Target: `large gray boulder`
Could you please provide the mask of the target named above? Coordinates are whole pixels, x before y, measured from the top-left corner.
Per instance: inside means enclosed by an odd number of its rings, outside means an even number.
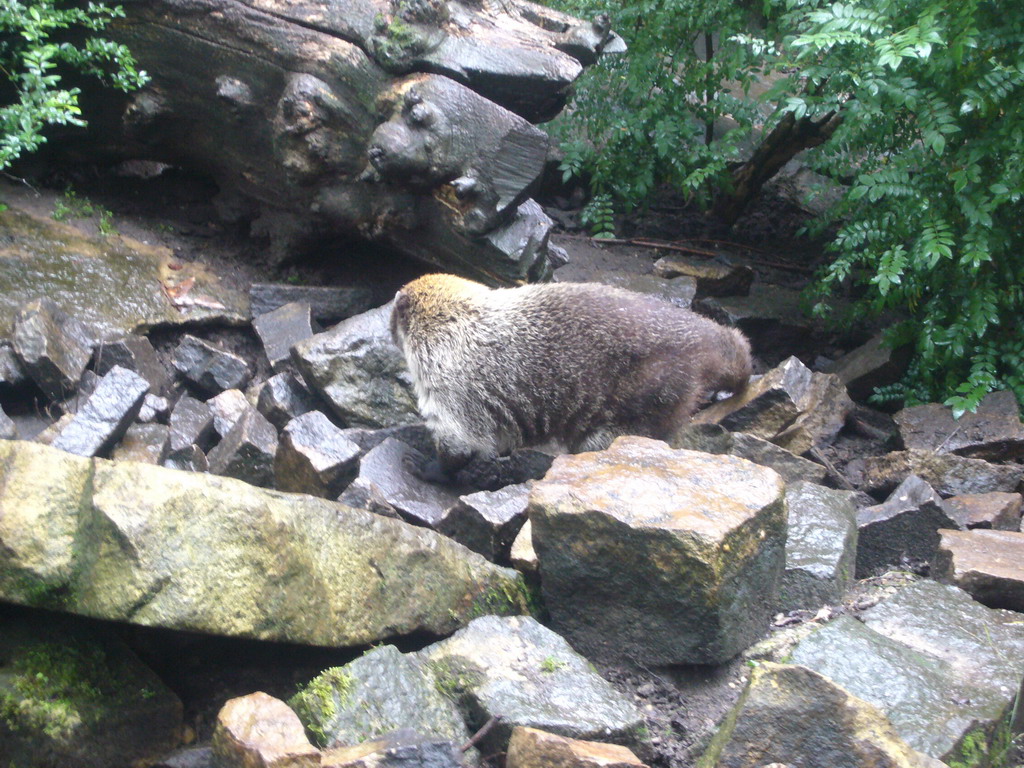
[[[587,655],[648,665],[679,663],[720,663],[735,655],[763,635],[776,602],[785,559],[786,512],[782,479],[774,471],[738,458],[671,449],[663,442],[637,437],[621,437],[606,451],[558,457],[545,478],[534,485],[528,508],[545,601],[554,627]]]

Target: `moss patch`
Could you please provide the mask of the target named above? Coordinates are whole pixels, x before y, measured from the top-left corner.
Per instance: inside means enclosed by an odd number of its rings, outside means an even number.
[[[312,738],[320,746],[326,746],[329,730],[343,708],[350,703],[355,683],[352,677],[340,667],[334,667],[326,670],[303,687],[287,703],[296,713]]]

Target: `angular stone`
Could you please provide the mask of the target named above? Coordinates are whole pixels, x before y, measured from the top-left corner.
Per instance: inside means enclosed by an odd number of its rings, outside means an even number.
[[[113,450],[111,458],[116,461],[133,461],[160,465],[165,461],[169,452],[170,438],[170,427],[160,424],[147,424],[135,423],[128,428],[120,442]]]
[[[426,464],[426,458],[415,449],[395,438],[390,437],[365,454],[360,461],[359,474],[339,500],[345,503],[376,511],[382,505],[410,522],[432,528],[436,527],[458,500],[459,490],[426,481],[415,475],[412,468]]]
[[[904,376],[911,354],[911,348],[907,345],[895,351],[883,345],[883,335],[879,334],[861,346],[849,352],[838,360],[827,370],[838,376],[846,386],[851,397],[858,402],[866,402],[877,388],[897,383]]]
[[[243,480],[254,485],[272,487],[274,482],[274,460],[278,445],[277,432],[265,418],[250,406],[245,411],[223,439],[208,454],[210,472],[216,474]]]
[[[214,759],[211,747],[207,746],[193,746],[181,748],[161,757],[151,768],[214,768]]]
[[[437,526],[437,530],[493,561],[507,560],[513,540],[526,520],[526,509],[530,491],[529,484],[521,483],[502,488],[496,491],[482,491],[458,497],[458,502],[449,509]]]
[[[1024,657],[1024,628],[1017,613],[987,609],[961,590],[924,579],[897,590],[894,596],[861,613],[861,622],[847,616],[840,617],[801,641],[791,655],[791,662],[812,668],[854,695],[879,707],[910,747],[950,764],[978,759],[961,754],[973,740],[973,750],[984,750],[984,742],[1010,712],[1024,676],[1019,660]]]
[[[19,435],[17,426],[4,410],[0,406],[0,439],[17,439]]]
[[[675,434],[669,442],[672,448],[698,451],[715,454],[730,454],[773,469],[787,482],[805,481],[820,484],[826,480],[827,472],[823,466],[798,456],[766,440],[741,432],[730,432],[718,424],[690,424]]]
[[[1024,456],[1024,424],[1020,421],[1018,400],[1011,391],[990,392],[983,398],[975,412],[966,412],[958,419],[954,419],[951,408],[936,403],[906,408],[894,415],[905,449],[933,451],[939,453],[950,453],[989,460],[1012,459]]]
[[[74,766],[78,768],[107,768],[117,765],[148,764],[178,743],[183,723],[181,701],[132,652],[117,636],[101,627],[87,628],[82,623],[54,613],[26,619],[6,618],[0,636],[0,700],[3,704],[3,721],[0,725],[0,751],[5,766]]]
[[[337,747],[322,752],[321,768],[463,768],[464,764],[459,759],[455,746],[449,742],[420,735],[411,729],[403,728],[386,734],[377,739],[353,746]]]
[[[173,362],[176,369],[183,374],[188,381],[210,394],[217,394],[227,389],[240,388],[248,381],[250,374],[247,363],[239,356],[220,349],[192,335],[185,335],[174,352]]]
[[[246,696],[234,698],[226,702],[218,714],[212,741],[213,756],[221,765],[254,766],[269,768],[320,768],[320,751],[307,740],[303,726],[296,714],[283,702],[263,692],[258,692]]]
[[[93,342],[89,333],[80,322],[65,313],[50,299],[38,299],[22,307],[14,318],[13,348],[26,373],[51,400],[60,401],[73,394],[86,367],[91,359]]]
[[[819,373],[812,373],[808,402],[802,413],[798,415],[794,422],[772,438],[772,442],[798,455],[804,454],[811,449],[831,444],[844,425],[847,417],[854,408],[854,404],[841,380],[833,374]]]
[[[311,411],[290,421],[281,434],[275,458],[274,467],[277,489],[335,499],[355,477],[358,471],[361,452],[359,446],[345,437],[343,431],[330,422],[324,414],[318,411]]]
[[[116,365],[100,381],[96,389],[69,423],[60,431],[51,444],[55,448],[83,456],[94,456],[104,454],[119,441],[142,407],[142,403],[150,385],[146,380],[134,372]]]
[[[979,602],[993,608],[1001,608],[1024,612],[1024,532],[976,529],[968,531],[940,530],[941,539],[932,572],[935,578],[948,581],[964,590]]]
[[[264,350],[272,369],[279,373],[291,358],[291,350],[294,345],[313,336],[312,319],[310,305],[305,302],[291,302],[265,314],[254,316],[252,324],[263,345]]]
[[[696,294],[702,297],[743,296],[749,295],[755,272],[747,265],[726,264],[716,260],[704,260],[700,261],[677,256],[667,256],[658,259],[653,266],[655,275],[667,279],[686,276],[696,280]]]
[[[929,451],[909,450],[893,452],[884,455],[855,460],[847,464],[847,473],[853,483],[871,495],[887,494],[911,474],[919,476],[944,497],[971,493],[1016,492],[1024,478],[1024,467],[1016,464],[997,465],[983,460],[963,457],[952,454],[939,454]]]
[[[643,294],[655,296],[682,308],[690,308],[696,292],[696,281],[688,277],[678,277],[671,279],[660,278],[652,275],[621,271],[597,270],[587,276],[588,281],[599,282]]]
[[[326,670],[301,689],[289,702],[309,732],[315,735],[320,746],[327,748],[358,744],[384,733],[402,728],[410,728],[425,736],[463,744],[470,736],[456,706],[438,687],[422,659],[415,654],[403,654],[390,644],[374,648],[347,665]]]
[[[783,360],[790,355],[813,354],[820,350],[820,344],[815,337],[815,324],[803,310],[801,291],[774,284],[755,281],[748,296],[711,297],[699,298],[694,301],[693,308],[720,323],[737,327],[749,338],[754,349],[768,353],[771,360]]]
[[[168,372],[158,358],[156,352],[147,337],[136,335],[128,335],[113,341],[100,343],[95,350],[93,358],[94,362],[93,368],[97,374],[104,375],[116,365],[135,372],[144,378],[150,385],[151,392],[155,394],[161,393],[168,381]]]
[[[514,570],[498,567],[437,533],[314,497],[263,490],[234,479],[174,471],[141,463],[87,460],[32,443],[1,442],[0,483],[0,599],[21,604],[60,606],[63,610],[104,619],[204,633],[334,647],[363,646],[391,638],[422,633],[444,637],[480,614],[525,611],[524,582]]]
[[[439,688],[454,696],[471,727],[481,727],[490,717],[498,715],[502,717],[478,744],[482,755],[505,750],[514,727],[527,726],[574,738],[587,739],[601,738],[615,743],[632,744],[643,721],[642,713],[628,700],[594,672],[588,661],[573,650],[565,640],[530,617],[482,616],[449,638],[424,648],[418,655],[432,672]]]
[[[5,339],[0,341],[0,384],[12,387],[20,386],[27,382],[29,378],[13,348],[11,342]]]
[[[197,472],[209,472],[209,461],[205,452],[194,443],[171,451],[161,465],[167,468],[184,471]]]
[[[75,415],[72,411],[64,414],[56,421],[48,425],[37,434],[35,438],[36,442],[49,446],[61,431],[74,419]]]
[[[245,395],[240,389],[226,389],[219,394],[207,400],[206,404],[210,409],[213,419],[214,430],[222,440],[251,406]]]
[[[401,353],[391,340],[390,325],[391,303],[344,321],[325,333],[318,334],[296,346],[293,353],[295,361],[307,385],[314,391],[323,396],[345,425],[375,428],[412,424],[419,421],[411,378]]]
[[[955,521],[957,528],[964,529],[978,528],[1004,530],[1018,530],[1021,524],[1022,496],[1018,493],[1010,493],[992,492],[979,494],[964,494],[945,499],[942,505],[948,516]]]
[[[812,373],[797,357],[791,357],[756,381],[752,381],[743,392],[713,404],[694,415],[693,423],[717,423],[732,431],[741,431],[763,439],[770,440],[792,423],[809,406],[812,393]]]
[[[166,420],[170,414],[171,408],[170,402],[167,398],[155,395],[150,392],[145,397],[138,416],[138,421],[147,423]]]
[[[539,569],[538,560],[532,539],[532,525],[528,518],[513,542],[510,552],[510,560],[513,566],[522,573],[532,575],[537,573]]]
[[[533,728],[518,726],[512,731],[505,762],[506,768],[645,768],[644,764],[628,749],[619,745],[568,738]]]
[[[807,482],[787,484],[786,497],[789,519],[786,547],[786,569],[781,581],[779,609],[783,611],[798,609],[815,609],[823,605],[836,605],[853,582],[858,540],[857,512],[853,493],[833,490]]]
[[[785,562],[786,512],[781,478],[773,471],[739,458],[670,449],[663,442],[637,437],[621,437],[606,451],[558,457],[546,477],[534,485],[528,506],[545,601],[553,626],[590,657],[618,660],[643,660],[644,664],[719,663],[737,654],[765,632],[776,599]]]
[[[209,405],[187,395],[182,395],[174,407],[169,418],[169,425],[171,429],[171,452],[185,450],[194,444],[203,450],[210,449],[216,438],[213,413]]]
[[[364,312],[372,308],[374,299],[372,290],[362,287],[322,286],[312,286],[264,283],[253,283],[250,289],[251,310],[254,317],[271,312],[289,303],[302,302],[310,306],[313,318],[322,324],[333,323]]]
[[[860,509],[857,514],[858,538],[856,565],[856,577],[863,578],[876,574],[889,567],[924,562],[929,564],[934,557],[939,543],[938,529],[955,527],[955,523],[944,511],[941,499],[927,482],[912,474],[881,504]]]
[[[851,694],[824,676],[805,667],[764,662],[754,667],[743,695],[701,759],[698,765],[719,768],[766,768],[770,766],[827,766],[833,768],[942,768],[943,763],[909,748],[879,708]]]
[[[305,385],[289,372],[284,372],[271,377],[259,387],[256,408],[280,431],[291,420],[308,412],[318,409],[320,402],[308,389]]]

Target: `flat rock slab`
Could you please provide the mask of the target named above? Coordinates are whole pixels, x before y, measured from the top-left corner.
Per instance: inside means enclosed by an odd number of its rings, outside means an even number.
[[[403,728],[354,746],[335,747],[321,752],[319,768],[465,768],[465,764],[460,760],[456,744],[423,736],[408,728]]]
[[[1021,523],[1022,497],[1019,493],[992,492],[977,494],[964,494],[947,498],[942,502],[944,510],[960,529],[983,528],[1001,530],[1019,530]]]
[[[482,754],[504,751],[515,726],[528,726],[575,738],[604,740],[624,744],[634,743],[643,720],[641,712],[610,684],[596,674],[587,660],[574,651],[565,640],[530,617],[482,616],[449,638],[427,647],[417,654],[432,672],[440,688],[456,698],[472,730],[480,727],[492,716],[501,714],[501,719],[478,745]]]
[[[919,450],[895,451],[881,456],[854,460],[847,465],[847,472],[852,482],[866,492],[876,496],[888,494],[911,474],[917,475],[944,497],[970,493],[1005,492],[1018,492],[1024,477],[1024,467],[1017,464],[995,464],[984,460]]]
[[[96,388],[73,418],[58,433],[51,443],[52,447],[83,456],[96,456],[107,452],[123,435],[142,407],[143,400],[149,389],[149,382],[133,371],[115,365],[99,382]]]
[[[328,646],[358,646],[417,632],[446,635],[482,612],[511,612],[524,609],[522,580],[514,571],[493,564],[435,532],[317,498],[264,490],[236,480],[133,463],[85,459],[32,443],[0,442],[0,598],[19,604],[58,606],[67,611],[104,619],[204,633]]]
[[[95,328],[103,339],[111,339],[158,325],[178,325],[216,319],[238,324],[248,319],[248,296],[232,289],[199,262],[180,262],[168,248],[149,246],[124,236],[90,237],[75,228],[28,212],[17,202],[21,194],[5,186],[4,197],[9,209],[0,213],[0,315],[0,337],[10,337],[15,313],[21,305],[43,295],[53,300],[62,310]]]
[[[513,729],[506,757],[505,768],[646,768],[641,760],[628,749],[620,745],[568,738],[537,729],[519,726]]]
[[[267,313],[253,317],[252,325],[263,344],[264,350],[273,370],[279,373],[291,359],[291,348],[296,344],[309,338],[313,335],[312,319],[310,305],[306,302],[291,302]]]
[[[282,701],[262,692],[258,692],[246,696],[234,698],[226,702],[218,714],[212,741],[212,754],[220,765],[256,766],[280,766],[290,768],[318,768],[320,764],[320,752],[311,744],[297,715]]]
[[[991,392],[983,398],[975,412],[966,412],[958,419],[954,419],[951,408],[940,404],[929,404],[903,409],[894,416],[905,449],[926,450],[992,460],[1018,458],[1024,455],[1024,427],[1019,416],[1019,405],[1014,394],[1009,391]]]
[[[303,302],[309,305],[314,319],[321,323],[333,323],[364,312],[373,307],[373,294],[370,289],[362,287],[324,286],[312,286],[266,283],[253,283],[250,289],[251,310],[254,317],[271,312],[287,304],[295,302]]]
[[[833,768],[942,768],[945,763],[912,750],[901,738],[879,708],[851,694],[822,675],[804,667],[764,662],[754,668],[747,687],[729,718],[713,739],[710,747],[698,763],[699,768],[766,768],[770,765],[801,766],[827,766]]]
[[[846,386],[851,397],[858,402],[866,402],[877,388],[893,384],[900,380],[906,371],[911,354],[910,346],[906,346],[898,350],[892,350],[884,345],[883,336],[879,334],[860,346],[850,351],[829,367],[828,371],[837,375]]]
[[[781,478],[773,471],[739,458],[671,449],[663,442],[637,437],[621,437],[606,451],[558,457],[545,478],[534,485],[528,507],[544,596],[554,626],[578,648],[594,657],[652,665],[680,663],[720,663],[735,655],[763,635],[776,600],[785,560],[786,512]]]
[[[749,294],[754,277],[754,271],[747,265],[731,265],[716,261],[697,260],[676,256],[667,256],[658,259],[654,264],[654,272],[657,276],[668,279],[684,276],[692,278],[696,283],[696,291],[698,296],[744,296]]]
[[[900,736],[916,750],[947,762],[966,759],[959,751],[966,736],[977,733],[990,734],[1009,712],[1024,676],[1019,660],[1024,657],[1024,627],[1016,613],[985,608],[960,589],[922,580],[898,590],[894,596],[863,612],[860,621],[844,615],[799,642],[789,660],[821,673],[848,692],[881,708]]]
[[[976,529],[969,531],[940,530],[941,539],[932,576],[949,581],[969,593],[979,602],[994,608],[1004,608],[1024,613],[1024,532]]]
[[[780,592],[780,610],[811,609],[839,602],[853,581],[857,546],[857,512],[853,493],[833,490],[812,483],[797,482],[787,485],[786,498],[789,520],[786,548],[786,567]]]

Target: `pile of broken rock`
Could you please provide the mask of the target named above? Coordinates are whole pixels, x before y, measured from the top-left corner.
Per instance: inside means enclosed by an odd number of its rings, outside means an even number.
[[[188,332],[160,351],[142,334],[95,333],[53,300],[23,302],[0,349],[2,392],[33,390],[57,419],[40,431],[38,419],[0,418],[0,600],[61,613],[47,633],[13,623],[0,631],[0,751],[20,765],[115,766],[143,759],[164,766],[449,766],[481,764],[501,753],[508,768],[560,765],[860,765],[925,766],[988,760],[1019,730],[1014,704],[1024,680],[1024,533],[1020,532],[1024,431],[1012,396],[996,392],[958,422],[941,406],[910,407],[894,417],[900,450],[846,462],[833,451],[857,410],[847,386],[868,374],[843,360],[825,374],[790,356],[735,397],[712,404],[670,443],[622,437],[604,451],[553,458],[529,450],[504,461],[475,488],[425,484],[410,468],[432,450],[417,416],[409,378],[388,333],[388,305],[370,309],[365,293],[262,284],[251,291],[252,326],[263,347],[260,364]],[[181,703],[126,647],[73,623],[71,615],[240,638],[370,650],[349,664],[326,670],[287,703],[259,692],[226,702],[208,744],[170,753],[182,735]],[[643,701],[611,686],[588,662],[639,668],[734,664],[746,659],[732,702],[675,764],[660,754]],[[100,648],[86,702],[63,690],[68,703],[58,720],[24,679],[42,653],[57,648]],[[932,576],[882,579],[869,600],[856,581],[895,570]],[[390,642],[426,636],[437,640],[405,653]],[[318,333],[317,317],[348,318]]]

